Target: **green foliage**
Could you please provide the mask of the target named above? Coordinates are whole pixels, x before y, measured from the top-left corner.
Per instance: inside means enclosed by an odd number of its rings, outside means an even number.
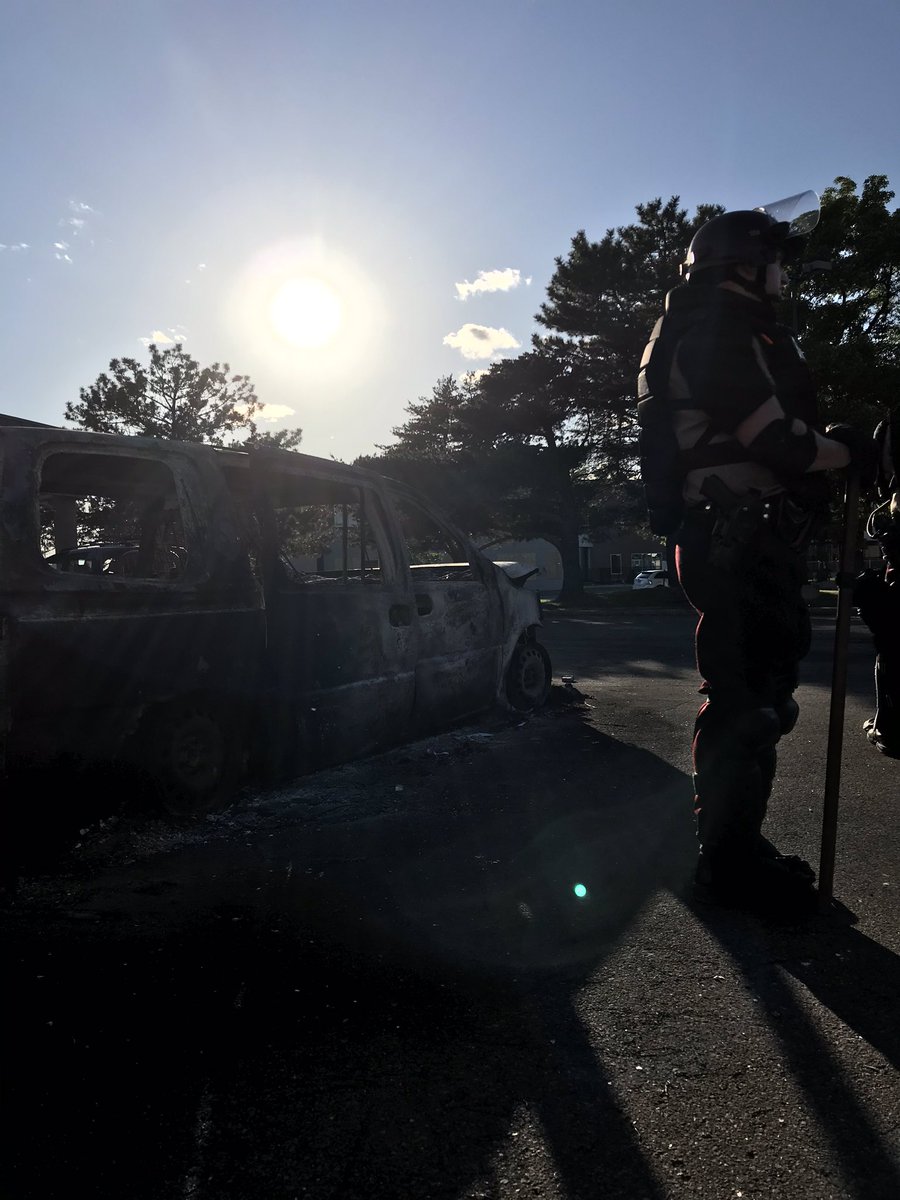
[[[587,455],[591,447],[581,420],[591,404],[590,378],[577,354],[566,353],[560,346],[537,341],[530,352],[496,363],[480,379],[469,406],[467,421],[476,439],[486,446],[508,441],[521,441],[551,449],[564,444],[582,447]]]
[[[254,428],[254,432],[240,443],[244,447],[263,447],[288,450],[296,450],[302,442],[302,428],[285,429],[273,432],[269,431],[261,432]]]
[[[78,498],[75,505],[76,525],[76,545],[90,545],[100,543],[121,543],[138,542],[140,535],[140,520],[143,509],[137,501],[126,499],[114,499],[99,495],[90,495]],[[50,554],[55,550],[54,535],[56,513],[51,506],[41,504],[39,510],[41,529],[40,537],[42,554]]]
[[[869,430],[900,401],[900,209],[888,209],[894,195],[885,176],[877,175],[867,178],[860,193],[854,180],[841,176],[823,193],[821,221],[810,237],[805,256],[807,262],[830,262],[830,269],[810,273],[798,284],[795,311],[803,348],[816,375],[825,419],[849,421]]]
[[[317,557],[325,553],[334,543],[336,534],[334,508],[326,505],[295,505],[287,507],[278,507],[275,512],[277,545],[285,556],[306,556]]]
[[[459,380],[451,375],[438,379],[430,395],[408,404],[406,409],[411,418],[401,426],[392,429],[392,433],[398,440],[398,444],[377,447],[386,458],[409,457],[418,461],[434,463],[450,462],[469,445],[470,438],[466,423],[466,413],[477,386],[472,376],[468,375]]]
[[[90,387],[80,389],[79,401],[66,404],[65,419],[89,431],[208,443],[219,446],[245,442],[294,448],[300,442],[301,430],[288,430],[275,434],[259,434],[255,420],[262,407],[248,376],[230,375],[229,365],[216,363],[204,368],[178,344],[162,350],[152,342],[149,347],[150,363],[146,369],[133,358],[112,359],[108,373],[102,373]]]
[[[391,430],[397,442],[377,448],[381,454],[357,458],[356,464],[401,481],[421,491],[470,535],[479,537],[492,528],[494,517],[490,495],[485,491],[483,463],[474,452],[476,438],[467,421],[476,387],[471,375],[459,380],[447,375],[436,382],[431,394],[407,405],[410,421]]]

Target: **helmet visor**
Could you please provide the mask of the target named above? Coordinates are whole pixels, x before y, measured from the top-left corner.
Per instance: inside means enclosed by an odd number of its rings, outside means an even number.
[[[820,204],[818,195],[812,189],[758,207],[755,211],[764,212],[778,222],[787,225],[786,238],[805,237],[818,225],[820,214]]]

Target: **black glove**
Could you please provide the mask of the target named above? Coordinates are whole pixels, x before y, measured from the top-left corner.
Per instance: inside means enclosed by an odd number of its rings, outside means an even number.
[[[874,486],[880,459],[878,446],[872,436],[848,424],[839,423],[826,426],[825,437],[843,443],[850,452],[850,465],[859,472],[861,487],[865,490]]]

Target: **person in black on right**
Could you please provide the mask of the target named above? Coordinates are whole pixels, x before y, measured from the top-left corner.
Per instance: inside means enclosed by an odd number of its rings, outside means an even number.
[[[874,438],[879,454],[876,489],[880,502],[868,518],[867,532],[870,538],[879,542],[883,559],[882,570],[865,569],[856,579],[853,598],[862,619],[872,633],[875,650],[875,713],[863,725],[868,742],[889,758],[900,758],[900,470],[900,410],[895,410],[876,429]]]
[[[802,593],[806,548],[826,511],[829,489],[825,471],[871,461],[872,438],[845,425],[820,432],[814,384],[792,331],[778,321],[774,306],[786,284],[785,265],[798,256],[804,240],[794,227],[763,210],[725,212],[702,226],[693,238],[681,273],[687,282],[671,291],[643,359],[639,386],[643,473],[652,529],[675,536],[678,582],[699,616],[694,646],[705,699],[695,721],[692,749],[699,854],[693,891],[699,900],[781,916],[813,910],[816,897],[813,869],[799,858],[780,854],[761,833],[776,771],[776,745],[797,721],[798,668],[810,645],[810,618]],[[674,434],[672,453],[677,465],[668,488],[654,477],[652,430],[662,414]],[[810,192],[816,208],[799,228],[808,233],[818,218],[818,199]]]

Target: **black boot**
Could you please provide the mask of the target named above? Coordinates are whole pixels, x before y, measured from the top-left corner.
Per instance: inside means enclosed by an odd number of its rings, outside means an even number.
[[[694,896],[698,902],[736,909],[778,920],[789,920],[809,915],[817,910],[818,895],[814,885],[815,875],[809,864],[793,856],[775,854],[754,854],[741,857],[701,854],[695,875]]]

